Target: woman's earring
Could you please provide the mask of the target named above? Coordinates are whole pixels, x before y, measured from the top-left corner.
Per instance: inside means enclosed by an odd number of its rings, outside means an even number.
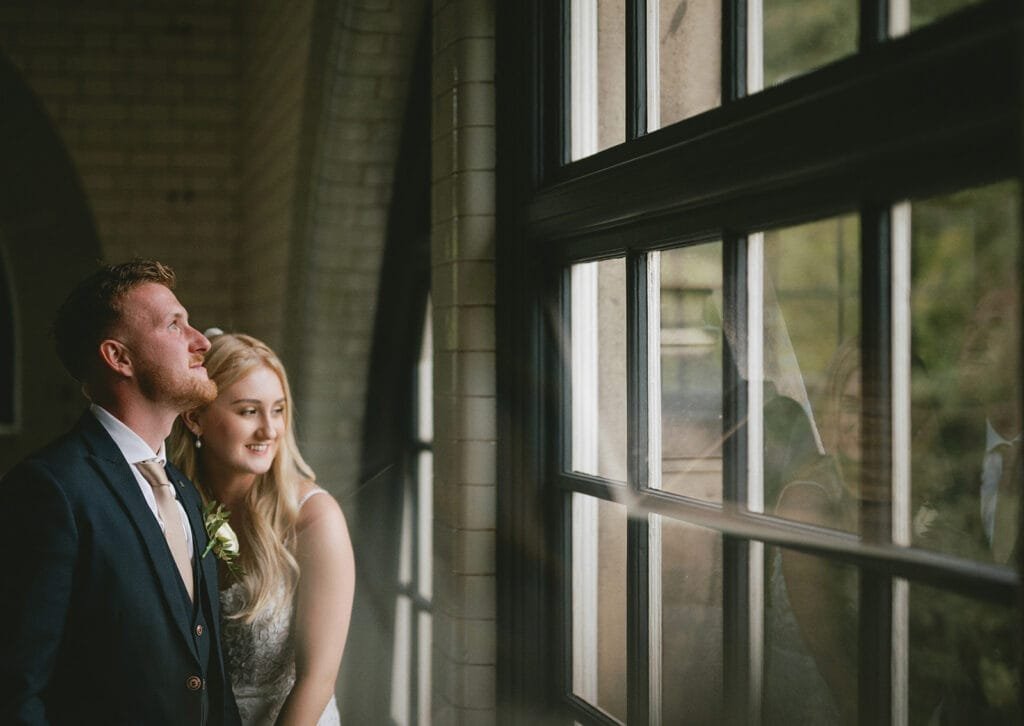
[[[198,449],[202,448],[202,444],[201,437],[200,435],[196,435],[195,444],[195,448]]]

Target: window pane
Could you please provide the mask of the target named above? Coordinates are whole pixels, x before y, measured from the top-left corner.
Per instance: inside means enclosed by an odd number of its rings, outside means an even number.
[[[753,0],[748,7],[750,12],[750,58],[756,67],[761,59],[760,68],[752,68],[750,91],[759,90],[758,75],[762,76],[764,88],[809,71],[855,52],[857,48],[858,26],[858,0]],[[761,10],[762,25],[758,22],[757,10]]]
[[[1021,696],[1018,684],[1019,655],[1017,651],[1019,614],[1015,609],[977,601],[921,585],[910,584],[909,723],[972,724],[1009,724],[1022,722]]]
[[[432,464],[433,454],[429,451],[423,451],[418,454],[417,471],[417,491],[416,508],[418,541],[416,554],[418,566],[417,580],[418,594],[428,601],[432,596],[432,570],[433,558],[432,554],[433,534],[433,491]]]
[[[915,202],[911,202],[911,293],[910,306],[912,341],[911,388],[911,482],[912,538],[915,545],[966,556],[1008,564],[1016,541],[1020,486],[1021,391],[1019,298],[1020,188],[1016,182],[1009,182]]]
[[[983,0],[891,0],[892,27],[894,35],[921,27],[961,9],[978,3]]]
[[[428,612],[420,611],[418,615],[418,684],[417,698],[418,722],[419,726],[429,726],[431,722],[431,698],[432,638],[432,615]]]
[[[761,418],[763,494],[767,513],[852,532],[859,531],[857,522],[861,451],[859,431],[860,401],[860,320],[859,219],[854,214],[764,233],[763,242],[763,290],[759,302],[751,295],[750,312],[751,326],[759,329],[749,353],[761,370],[752,372],[757,388],[751,398],[752,412],[759,406]],[[750,258],[756,265],[756,251]]]
[[[571,91],[571,159],[576,160],[625,141],[625,0],[571,0],[570,9],[571,38],[570,45]]]
[[[624,722],[626,715],[626,544],[627,526],[626,509],[620,505],[574,493],[572,497],[572,591],[573,693]]]
[[[661,724],[702,723],[721,723],[723,690],[722,536],[715,532],[653,515],[650,519],[651,531],[652,640],[651,685],[655,705],[660,704]]]
[[[854,568],[788,549],[772,547],[767,549],[766,564],[768,584],[765,611],[765,682],[763,715],[765,724],[830,724],[857,723],[858,639],[858,576]]]
[[[409,712],[409,695],[411,684],[411,645],[410,641],[412,608],[409,596],[401,595],[396,600],[395,623],[392,662],[392,679],[390,713],[393,723],[402,726],[410,723]]]
[[[655,0],[648,3],[648,127],[653,130],[689,117],[719,105],[721,100],[721,0],[692,0],[686,3],[675,0]]]
[[[625,261],[621,258],[575,265],[571,268],[572,382],[572,470],[622,481],[626,480],[626,307]]]
[[[649,296],[660,307],[650,315],[652,320],[660,318],[660,328],[661,488],[669,492],[720,503],[722,496],[722,292],[722,243],[716,242],[651,254],[652,265],[660,268],[658,294]]]

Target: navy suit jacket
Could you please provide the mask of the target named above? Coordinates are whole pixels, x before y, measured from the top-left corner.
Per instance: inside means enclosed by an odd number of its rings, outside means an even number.
[[[195,548],[195,607],[188,599],[165,538],[120,450],[92,414],[87,411],[69,433],[17,465],[0,483],[0,542],[3,554],[0,617],[5,632],[0,642],[0,724],[163,724],[237,726],[239,718],[220,648],[216,557],[199,558],[208,541],[202,521],[200,497],[191,483],[170,465],[167,472],[189,517]]]

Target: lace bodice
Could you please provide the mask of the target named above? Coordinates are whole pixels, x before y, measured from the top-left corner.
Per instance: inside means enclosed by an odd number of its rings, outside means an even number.
[[[279,591],[277,601],[263,612],[251,623],[231,618],[244,606],[244,594],[241,583],[236,582],[220,593],[222,644],[243,726],[272,726],[295,681],[295,665],[294,642],[292,637],[293,603],[283,583]],[[319,721],[317,726],[336,726],[341,722],[333,696]],[[307,494],[300,504],[314,494],[325,491],[318,489]]]

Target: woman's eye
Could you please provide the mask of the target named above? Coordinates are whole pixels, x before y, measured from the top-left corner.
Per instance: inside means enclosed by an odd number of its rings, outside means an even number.
[[[283,415],[284,411],[284,407],[278,407],[273,409],[273,413],[276,415]]]
[[[240,411],[241,415],[246,416],[251,416],[257,413],[256,409],[252,408],[247,408]]]

